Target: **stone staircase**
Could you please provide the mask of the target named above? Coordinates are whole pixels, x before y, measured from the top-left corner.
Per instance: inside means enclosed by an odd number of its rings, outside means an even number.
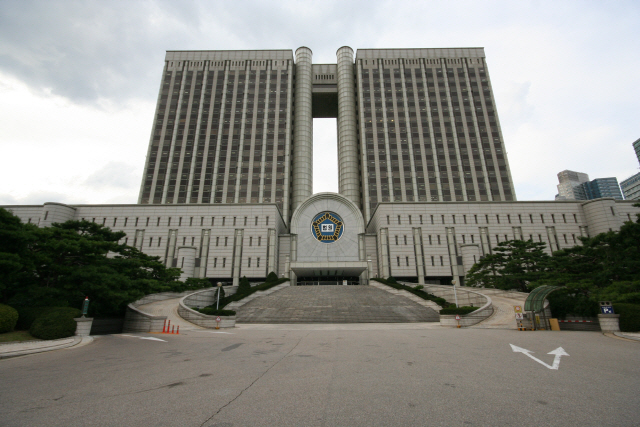
[[[432,309],[437,313],[443,308],[432,301],[423,299],[405,290],[399,290],[383,284],[373,280],[370,281],[370,286],[377,288],[390,293],[394,295],[398,295],[407,298],[416,303],[425,307]]]
[[[252,301],[257,298],[267,295],[269,295],[282,289],[290,286],[290,282],[286,282],[281,284],[267,290],[263,291],[258,291],[242,299],[243,300],[233,302],[228,304],[223,308],[230,310],[238,310],[238,308]]]
[[[226,307],[237,311],[236,319],[237,323],[400,323],[423,322],[439,322],[438,312],[432,307],[414,301],[402,295],[396,295],[373,286],[286,286],[279,289],[274,288],[245,302],[250,297],[233,304],[243,303],[234,308]]]

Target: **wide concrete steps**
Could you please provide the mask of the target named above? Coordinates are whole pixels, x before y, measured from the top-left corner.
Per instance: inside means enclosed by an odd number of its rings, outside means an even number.
[[[439,314],[431,308],[425,307],[407,298],[389,293],[371,286],[294,286],[284,288],[276,292],[256,298],[237,308],[236,323],[400,323],[423,322],[439,322]]]

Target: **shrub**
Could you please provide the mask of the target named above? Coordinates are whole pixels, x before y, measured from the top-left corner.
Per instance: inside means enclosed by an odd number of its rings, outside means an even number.
[[[82,313],[80,310],[68,307],[59,307],[57,308],[52,308],[46,313],[36,318],[29,330],[30,334],[35,337],[46,340],[50,340],[68,337],[74,335],[76,327],[75,317],[79,317]]]
[[[0,304],[0,333],[10,332],[14,330],[19,317],[18,311],[8,305]]]
[[[260,291],[266,290],[282,283],[289,281],[289,278],[280,278],[273,282],[266,282],[256,286],[239,287],[236,293],[227,297],[222,298],[223,294],[221,294],[221,298],[218,305],[221,307],[223,307],[232,302],[238,301],[255,292]],[[215,308],[217,304],[213,303],[210,307]]]
[[[215,307],[213,307],[209,306],[201,309],[194,309],[196,310],[203,314],[213,316],[232,316],[236,315],[236,312],[232,310],[228,310],[222,309],[216,310]]]
[[[265,282],[272,283],[270,282],[274,282],[278,280],[278,276],[272,271],[273,272],[270,272],[266,278]]]
[[[434,295],[422,290],[422,284],[414,287],[398,283],[391,277],[385,280],[381,278],[374,278],[370,279],[384,284],[388,286],[395,288],[393,289],[405,290],[425,300],[430,300],[434,302],[442,307],[446,307],[450,305],[444,298],[437,297]]]
[[[615,313],[620,315],[620,330],[623,332],[636,332],[640,331],[640,305],[630,304],[617,303],[613,305]]]
[[[19,316],[18,321],[16,327],[19,330],[29,330],[36,318],[48,312],[52,307],[47,307],[19,306],[15,308],[17,309]]]
[[[440,310],[440,314],[443,315],[456,315],[454,314],[464,315],[468,314],[478,309],[480,307],[476,307],[464,306],[456,307],[453,305],[449,306],[451,307],[447,307]]]
[[[421,290],[425,287],[422,285],[418,285],[413,288],[416,290]]]

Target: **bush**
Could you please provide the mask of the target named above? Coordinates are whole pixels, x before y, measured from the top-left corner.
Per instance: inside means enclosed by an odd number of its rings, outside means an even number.
[[[455,307],[453,304],[452,306],[441,309],[440,312],[441,315],[456,315],[454,314],[464,315],[468,314],[478,309],[480,307],[475,307],[465,306]]]
[[[203,314],[213,316],[232,316],[236,315],[236,312],[232,310],[228,310],[222,309],[216,310],[215,307],[213,307],[209,306],[201,309],[193,309]]]
[[[266,278],[265,282],[272,283],[270,282],[274,282],[278,280],[278,276],[272,271],[273,272],[270,272]]]
[[[239,287],[236,293],[230,296],[226,297],[221,297],[225,294],[222,294],[219,302],[219,306],[223,307],[234,301],[238,301],[250,295],[255,292],[260,291],[266,290],[282,283],[289,281],[289,279],[287,278],[276,279],[276,280],[272,282],[266,282],[256,286]],[[210,307],[215,309],[216,304],[212,304]]]
[[[18,311],[8,305],[0,304],[0,333],[10,332],[14,330],[19,317]]]
[[[614,312],[620,315],[620,321],[619,325],[622,332],[636,332],[640,331],[640,305],[632,304],[626,304],[621,303],[617,304],[613,304]]]
[[[434,302],[442,307],[446,307],[450,305],[444,298],[437,297],[434,295],[422,290],[422,285],[420,285],[413,287],[397,283],[393,277],[389,277],[388,279],[376,278],[370,279],[384,284],[398,290],[405,290],[425,300],[430,300]]]
[[[74,335],[76,328],[76,323],[74,318],[81,316],[82,312],[80,310],[68,307],[59,307],[57,308],[52,308],[46,313],[36,318],[29,330],[30,334],[35,337],[46,340],[60,339]]]

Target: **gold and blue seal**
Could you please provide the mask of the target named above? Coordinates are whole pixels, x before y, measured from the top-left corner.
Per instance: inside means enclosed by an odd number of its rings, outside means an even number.
[[[325,211],[316,215],[312,221],[311,227],[312,235],[319,241],[323,243],[332,243],[340,239],[344,231],[344,224],[340,216],[333,212]]]

